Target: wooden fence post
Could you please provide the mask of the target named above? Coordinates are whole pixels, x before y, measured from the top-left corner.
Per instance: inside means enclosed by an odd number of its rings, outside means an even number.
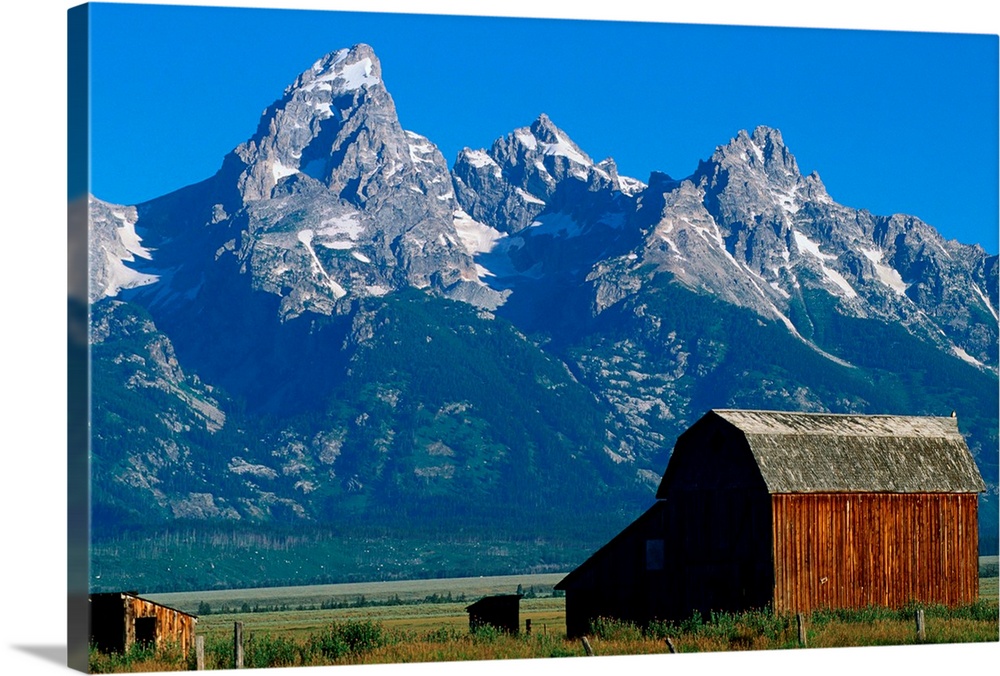
[[[676,648],[672,641],[670,637],[667,637],[665,640],[670,653],[672,654],[676,654],[677,652]]]
[[[804,616],[801,612],[796,614],[798,637],[798,642],[803,647],[807,647],[807,640],[805,620]]]
[[[205,670],[205,658],[204,635],[197,635],[195,638],[196,664],[196,670]]]
[[[243,668],[244,664],[243,643],[243,623],[239,621],[234,623],[234,668],[238,669]]]
[[[587,656],[594,656],[593,650],[586,636],[581,638],[581,641]]]
[[[926,641],[926,634],[924,610],[921,608],[916,610],[916,626],[917,642],[922,643]]]
[[[526,635],[530,636],[531,634],[531,619],[526,619],[525,622],[525,631]]]

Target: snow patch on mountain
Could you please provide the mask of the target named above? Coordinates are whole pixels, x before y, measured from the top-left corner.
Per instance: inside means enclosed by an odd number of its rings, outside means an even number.
[[[856,291],[842,274],[826,265],[825,261],[834,260],[838,257],[831,254],[826,254],[820,251],[819,244],[797,230],[793,230],[794,239],[800,252],[807,253],[816,258],[825,277],[843,291],[848,298],[854,298],[858,296]]]
[[[301,87],[304,91],[311,91],[317,88],[331,90],[334,84],[339,84],[338,91],[346,92],[359,89],[365,86],[371,86],[381,81],[379,77],[374,74],[373,62],[371,58],[365,57],[353,63],[343,65],[350,53],[349,49],[341,49],[335,54],[332,62],[326,68],[324,73],[323,58],[315,63],[311,69],[318,75],[315,79]]]
[[[545,143],[541,144],[542,151],[544,155],[554,155],[566,157],[572,161],[585,166],[593,165],[591,161],[574,148],[572,144],[562,134],[556,134],[556,141],[551,143]]]
[[[847,368],[856,368],[854,365],[825,351],[811,341],[803,337],[788,317],[783,313],[771,302],[770,307],[781,322],[785,325],[789,332],[817,353],[831,361]]]
[[[314,273],[318,274],[326,283],[333,293],[334,297],[338,299],[347,295],[346,291],[339,283],[332,279],[323,267],[312,246],[312,242],[315,232],[309,229],[305,229],[298,232],[298,240],[307,248],[312,260]]]
[[[827,278],[844,292],[845,295],[849,298],[855,298],[858,296],[857,292],[843,275],[833,269],[821,264],[822,271]]]
[[[456,233],[464,248],[470,255],[474,255],[491,251],[495,245],[504,236],[500,232],[474,219],[463,210],[459,209],[454,212],[454,225]]]
[[[298,168],[287,166],[279,161],[274,161],[272,168],[272,173],[276,182],[285,177],[298,173]]]
[[[790,215],[794,215],[800,210],[800,206],[797,194],[797,189],[793,187],[783,189],[776,187],[771,190],[773,199],[779,203],[784,212]]]
[[[884,258],[884,253],[878,249],[865,249],[861,249],[863,254],[873,265],[875,269],[877,277],[881,283],[893,290],[897,295],[904,296],[909,285],[904,282],[899,272],[883,262]]]
[[[136,229],[138,216],[134,207],[120,208],[92,199],[90,214],[90,238],[92,242],[90,261],[90,286],[89,295],[91,299],[116,297],[122,290],[139,288],[162,280],[159,271],[137,269],[126,263],[136,263],[136,259],[153,261],[153,251],[143,245],[141,237]]]
[[[160,275],[142,273],[126,266],[124,260],[132,260],[118,258],[109,252],[105,252],[108,275],[106,286],[103,297],[115,297],[121,290],[136,288],[154,283],[160,280]]]
[[[995,319],[1000,319],[1000,316],[995,308],[994,308],[989,299],[980,288],[976,285],[972,285],[972,287],[994,318]]]
[[[546,202],[533,195],[532,195],[520,187],[516,187],[515,191],[525,202],[539,205],[544,206]]]
[[[984,364],[970,355],[963,349],[957,346],[953,346],[951,352],[964,361],[980,368],[985,368]]]
[[[537,147],[537,141],[535,137],[528,128],[520,128],[514,132],[514,137],[519,141],[527,148],[534,151]]]
[[[540,216],[529,226],[532,236],[548,235],[553,236],[570,238],[582,235],[582,227],[578,221],[568,214],[561,212],[555,212]]]
[[[496,162],[486,151],[481,149],[473,150],[466,148],[464,151],[468,162],[473,166],[479,168],[489,167],[493,168],[495,174],[499,174],[501,170],[499,165]]]
[[[135,256],[149,260],[152,260],[152,253],[141,244],[141,238],[135,229],[136,219],[128,217],[124,211],[112,211],[113,216],[121,222],[117,227],[117,232],[119,239],[126,250]]]
[[[363,226],[359,221],[361,214],[358,212],[351,212],[323,220],[315,234],[320,237],[324,238],[339,239],[346,239],[352,241],[358,240],[363,230]],[[330,246],[335,249],[330,243],[322,242],[325,246]]]
[[[434,164],[435,160],[434,156],[437,151],[437,147],[426,138],[414,132],[409,131],[405,131],[406,138],[408,143],[410,159],[416,165],[423,163]]]

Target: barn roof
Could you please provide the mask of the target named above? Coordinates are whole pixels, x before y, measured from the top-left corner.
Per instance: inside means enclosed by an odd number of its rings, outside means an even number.
[[[848,491],[867,492],[981,492],[985,486],[957,424],[957,418],[883,415],[863,415],[714,409],[693,425],[727,423],[743,434],[769,493]],[[684,443],[684,434],[677,445]]]
[[[483,597],[465,608],[466,612],[488,611],[501,607],[518,604],[524,594],[501,594]]]
[[[123,591],[119,592],[103,592],[91,593],[87,596],[89,601],[105,599],[120,598],[118,599],[132,598],[161,607],[167,610],[198,619],[198,616],[149,599],[141,596],[135,591]]]

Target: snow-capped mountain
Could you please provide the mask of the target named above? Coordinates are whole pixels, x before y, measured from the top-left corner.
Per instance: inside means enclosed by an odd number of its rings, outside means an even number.
[[[262,115],[256,133],[227,156],[217,174],[203,182],[139,206],[143,242],[158,253],[143,269],[161,277],[162,283],[141,294],[151,303],[166,305],[212,291],[213,270],[229,265],[246,277],[249,287],[280,297],[279,315],[286,321],[307,311],[330,315],[352,299],[382,295],[401,288],[430,288],[441,294],[492,307],[499,303],[502,296],[481,284],[471,256],[456,227],[464,219],[456,202],[448,165],[432,141],[401,128],[393,102],[381,79],[381,65],[369,46],[361,45],[328,54],[299,76]]]
[[[502,232],[511,233],[530,226],[538,215],[564,205],[572,206],[582,192],[616,191],[630,195],[645,187],[639,180],[619,176],[612,158],[596,163],[543,113],[530,126],[517,129],[503,138],[497,139],[489,151],[465,148],[460,152],[453,169],[457,193],[465,211],[474,218]]]
[[[605,514],[650,499],[676,435],[711,406],[945,415],[955,407],[992,492],[981,513],[996,523],[996,447],[998,259],[978,246],[949,241],[913,215],[880,216],[835,202],[816,173],[804,177],[779,131],[763,126],[736,134],[681,180],[655,172],[644,182],[620,175],[612,158],[596,162],[546,115],[497,139],[489,149],[462,149],[450,170],[433,140],[402,128],[372,48],[361,44],[325,55],[297,77],[263,114],[255,132],[224,158],[216,175],[138,206],[90,201],[90,296],[94,371],[95,501],[103,522],[183,519],[324,522],[377,518],[405,528],[455,518],[546,524],[575,520],[582,503]]]
[[[915,335],[975,365],[997,371],[997,256],[988,256],[982,248],[945,240],[932,228],[914,217],[899,215],[884,217],[838,204],[830,197],[817,174],[802,176],[779,131],[760,126],[749,135],[744,131],[722,146],[687,179],[675,182],[664,176],[654,177],[638,199],[638,226],[648,233],[641,251],[631,252],[628,263],[602,268],[597,275],[599,305],[620,296],[622,287],[634,286],[651,263],[681,283],[782,322],[795,336],[811,335],[815,329],[809,316],[810,292],[819,291],[834,304],[836,311],[851,316],[900,323]]]

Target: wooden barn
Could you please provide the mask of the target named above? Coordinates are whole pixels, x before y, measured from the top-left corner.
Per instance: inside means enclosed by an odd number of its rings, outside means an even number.
[[[90,614],[90,643],[105,653],[119,653],[127,651],[132,645],[145,643],[159,648],[172,642],[178,645],[186,655],[194,643],[194,634],[197,618],[193,615],[141,598],[134,592],[95,593],[89,596]]]
[[[645,624],[654,619],[679,620],[700,613],[768,608],[780,613],[807,612],[815,608],[899,607],[912,601],[953,605],[978,599],[978,495],[985,487],[954,417],[869,416],[713,409],[679,436],[651,508],[555,586],[566,593],[567,631],[572,637],[587,633],[591,619],[603,616]]]
[[[474,631],[480,627],[488,625],[513,635],[519,633],[519,605],[522,594],[504,594],[484,597],[480,599],[466,608],[469,615],[469,623],[470,631]]]

